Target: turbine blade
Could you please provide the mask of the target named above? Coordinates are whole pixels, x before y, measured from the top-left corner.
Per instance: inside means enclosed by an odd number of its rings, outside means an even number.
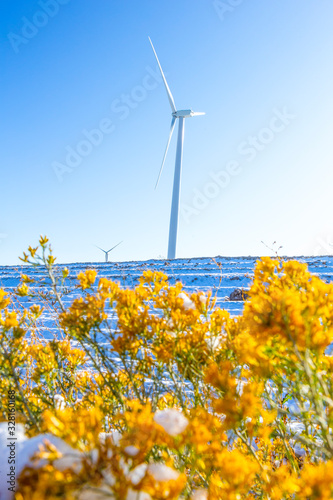
[[[122,243],[122,241],[120,242],[109,250],[106,252],[108,253],[114,249]]]
[[[99,247],[95,245],[94,246],[99,249],[105,253],[106,253],[106,251]]]
[[[169,147],[174,129],[176,120],[176,117],[172,117],[171,125],[170,130],[169,136],[166,148],[163,159],[161,167],[159,173],[157,181],[155,186],[155,190],[157,188],[161,175],[164,165]]]
[[[164,83],[166,89],[172,112],[176,112],[176,108],[174,100],[172,94],[168,85],[164,74],[160,63],[156,52],[150,37],[148,37],[153,50],[159,67]]]
[[[193,112],[192,111],[191,116],[197,116],[204,115],[207,113],[203,112]]]

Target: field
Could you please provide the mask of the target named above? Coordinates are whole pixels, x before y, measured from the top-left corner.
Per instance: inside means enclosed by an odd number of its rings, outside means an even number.
[[[132,287],[136,285],[143,271],[148,269],[165,273],[168,277],[171,284],[181,281],[187,293],[192,293],[196,291],[211,292],[217,297],[217,306],[227,310],[234,316],[241,314],[244,305],[239,301],[229,301],[230,294],[237,288],[246,289],[250,287],[254,269],[258,257],[217,257],[211,258],[177,259],[172,261],[162,260],[152,260],[140,262],[119,262],[97,263],[93,262],[65,264],[59,266],[60,270],[66,267],[70,270],[68,283],[74,282],[77,275],[88,268],[96,270],[99,278],[105,277],[115,281],[124,287]],[[0,287],[9,292],[13,291],[20,283],[20,274],[24,273],[37,281],[45,277],[45,271],[41,268],[34,268],[23,266],[0,266]],[[325,282],[330,282],[333,278],[333,256],[307,257],[294,257],[299,261],[307,264],[310,272],[317,275]],[[46,337],[55,332],[52,322],[52,313],[46,309],[42,316]],[[69,293],[63,301],[66,306],[81,294],[76,290]]]

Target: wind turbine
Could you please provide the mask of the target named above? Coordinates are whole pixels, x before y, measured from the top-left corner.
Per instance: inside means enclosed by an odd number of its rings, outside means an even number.
[[[202,112],[195,112],[190,109],[177,111],[173,97],[167,82],[151,39],[149,37],[149,40],[156,58],[165,87],[172,112],[172,117],[170,131],[168,140],[162,163],[155,188],[157,187],[164,165],[171,140],[177,118],[179,121],[175,168],[172,199],[170,222],[168,250],[167,259],[174,259],[176,256],[176,249],[179,214],[180,188],[183,150],[184,136],[185,119],[195,116],[204,115],[206,114]]]
[[[120,242],[109,250],[107,251],[106,251],[99,247],[95,245],[96,247],[105,253],[105,262],[108,262],[108,256],[109,252],[110,252],[122,243],[122,241]]]

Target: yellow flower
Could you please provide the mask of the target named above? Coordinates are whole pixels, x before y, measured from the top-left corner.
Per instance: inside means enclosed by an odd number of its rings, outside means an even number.
[[[19,325],[16,312],[12,311],[14,312],[8,312],[5,318],[4,323],[5,328],[7,328],[8,329],[17,327]]]
[[[46,236],[42,237],[44,236],[40,236],[39,242],[42,247],[46,245],[49,241],[49,240]]]
[[[88,269],[84,272],[79,273],[77,277],[80,282],[81,289],[85,289],[91,287],[94,283],[96,279],[97,274],[96,270]]]
[[[327,500],[333,499],[333,460],[329,460],[328,462],[322,462],[317,465],[306,464],[301,472],[300,485],[300,491],[296,499]]]
[[[8,293],[3,290],[4,289],[0,289],[0,310],[3,309],[4,309],[9,305],[10,301],[10,299],[9,298],[5,298],[7,294]]]
[[[36,253],[38,249],[38,247],[33,248],[30,246],[29,245],[28,250],[32,258],[34,258]]]
[[[24,283],[16,288],[18,289],[16,290],[18,295],[24,297],[22,296],[27,296],[29,292],[29,289],[25,283]]]

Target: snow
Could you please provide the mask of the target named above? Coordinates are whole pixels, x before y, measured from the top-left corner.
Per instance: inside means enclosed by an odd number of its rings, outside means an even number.
[[[157,411],[154,418],[155,422],[163,427],[166,432],[171,436],[176,436],[181,433],[185,430],[188,424],[188,420],[182,413],[175,409],[164,409],[166,410]]]

